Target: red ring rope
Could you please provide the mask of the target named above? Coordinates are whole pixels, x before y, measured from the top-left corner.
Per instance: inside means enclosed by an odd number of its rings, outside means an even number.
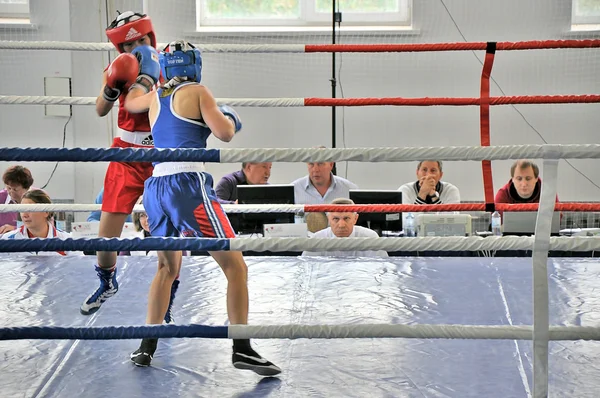
[[[330,52],[367,52],[371,53],[382,52],[428,52],[451,51],[465,51],[486,50],[488,45],[486,42],[461,42],[457,43],[435,43],[413,44],[351,44],[305,45],[305,53]],[[512,42],[498,42],[496,46],[497,51],[549,49],[584,48],[596,48],[600,47],[600,40],[596,39],[592,40],[554,40],[534,41]]]
[[[383,105],[404,106],[479,106],[485,101],[480,98],[459,98],[437,97],[413,98],[390,97],[384,98],[320,98],[310,97],[304,99],[304,106],[379,106]],[[502,105],[525,104],[556,104],[579,103],[600,103],[600,95],[539,95],[535,96],[513,96],[489,97],[489,106]]]
[[[420,205],[411,204],[385,205],[380,204],[360,205],[304,205],[304,212],[346,212],[369,213],[421,212],[441,212],[464,211],[486,211],[486,203],[463,203],[460,204]],[[564,202],[555,204],[555,211],[586,212],[600,212],[600,203],[568,203]],[[523,212],[538,211],[538,203],[531,204],[496,204],[495,209],[499,211],[516,212]]]

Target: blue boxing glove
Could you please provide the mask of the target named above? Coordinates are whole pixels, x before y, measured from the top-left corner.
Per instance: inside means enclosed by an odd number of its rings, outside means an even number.
[[[139,65],[139,73],[135,83],[132,87],[142,88],[146,93],[152,90],[153,86],[157,83],[160,77],[160,67],[158,53],[155,48],[147,45],[137,47],[130,53],[137,58]]]
[[[235,133],[239,132],[240,131],[242,127],[242,123],[240,118],[236,111],[231,107],[227,105],[219,105],[219,110],[227,117],[232,121],[235,127]]]

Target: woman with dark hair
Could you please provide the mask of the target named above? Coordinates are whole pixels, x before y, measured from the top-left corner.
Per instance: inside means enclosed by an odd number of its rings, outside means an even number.
[[[3,235],[1,239],[19,239],[42,238],[56,238],[65,239],[70,237],[70,234],[55,227],[52,221],[53,212],[20,212],[23,225],[18,228]],[[52,204],[51,199],[45,191],[38,189],[33,189],[24,193],[21,200],[21,204]],[[66,252],[59,251],[58,253],[66,256]],[[38,254],[45,254],[48,252],[35,253]]]
[[[16,165],[8,168],[3,175],[3,181],[6,189],[0,190],[0,204],[20,204],[23,196],[32,185],[34,181],[32,176],[30,170],[22,166]],[[16,229],[18,214],[19,213],[16,212],[12,213],[0,213],[0,235]]]
[[[147,215],[144,211],[144,213],[138,212],[134,212],[132,218],[136,231],[141,232],[143,231],[143,237],[150,237],[151,235],[149,231],[149,229]]]

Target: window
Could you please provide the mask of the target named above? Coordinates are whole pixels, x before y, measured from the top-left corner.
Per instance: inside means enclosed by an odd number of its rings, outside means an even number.
[[[29,0],[0,0],[0,17],[15,18],[29,18]]]
[[[223,26],[285,26],[306,27],[331,25],[332,17],[332,0],[196,0],[197,18],[197,26],[199,30],[206,27]],[[365,25],[400,26],[409,27],[411,23],[411,8],[412,0],[338,0],[338,7],[342,14],[342,25]]]
[[[572,13],[572,25],[579,25],[600,24],[600,0],[573,0]]]

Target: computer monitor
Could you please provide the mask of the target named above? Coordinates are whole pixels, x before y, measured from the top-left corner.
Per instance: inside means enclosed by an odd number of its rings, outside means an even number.
[[[505,212],[503,214],[502,224],[503,222],[503,234],[508,235],[525,236],[534,234],[537,220],[537,212]],[[559,234],[560,228],[560,219],[561,217],[560,212],[554,212],[551,223],[551,234],[555,236]]]
[[[238,185],[237,189],[238,195],[238,204],[295,204],[294,186],[290,184],[270,184],[266,185]],[[230,219],[236,232],[245,234],[262,233],[264,224],[295,223],[295,213],[243,213],[241,214],[231,214]]]
[[[394,231],[398,232],[402,230],[402,218],[401,213],[360,213],[356,224],[374,230],[381,236],[381,231]],[[402,195],[401,191],[393,190],[349,190],[349,197],[356,204],[402,204]]]

